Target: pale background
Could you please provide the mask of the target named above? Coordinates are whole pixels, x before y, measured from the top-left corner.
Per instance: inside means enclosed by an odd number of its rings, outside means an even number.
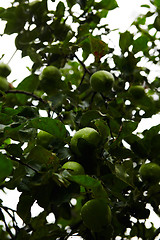
[[[12,70],[12,72],[8,79],[11,82],[15,82],[12,84],[16,87],[20,81],[30,74],[29,70],[27,68],[32,66],[31,60],[27,57],[21,58],[21,53],[19,50],[15,54],[16,47],[15,49],[14,41],[16,34],[9,35],[11,36],[5,35],[0,38],[0,58],[4,53],[5,55],[2,60],[2,61],[9,64]],[[128,29],[134,30],[134,28],[131,28],[130,25],[137,16],[141,14],[145,13],[145,8],[139,8],[143,4],[149,4],[149,0],[117,0],[119,8],[111,11],[108,15],[106,20],[104,20],[109,26],[112,29],[118,29],[122,32]],[[7,195],[1,192],[1,197],[3,200],[3,205],[7,206],[11,208],[15,209],[19,198],[19,193],[15,191],[7,191]],[[151,118],[147,119],[141,121],[136,131],[136,132],[140,132],[145,129],[149,129],[151,126],[156,125],[160,123],[160,115],[158,114]],[[154,226],[157,228],[160,227],[160,220],[152,210],[150,216],[146,224],[150,228],[150,222],[154,222]],[[117,52],[118,52],[118,48],[116,47],[118,43],[118,31],[114,31],[110,36],[110,37]],[[151,81],[160,70],[158,66],[153,65],[151,66],[146,66],[152,69],[151,73],[149,77]],[[32,208],[32,216],[36,216],[42,209],[35,204]],[[10,6],[11,0],[0,0],[0,7],[6,7]],[[0,20],[0,34],[2,34],[4,29],[5,23]],[[48,221],[54,221],[54,215],[52,214],[48,216]],[[49,8],[54,9],[54,3],[49,0]],[[81,239],[78,237],[71,237],[68,239]],[[23,222],[19,219],[18,219],[20,226]],[[75,9],[78,11],[78,4]],[[146,62],[143,63],[145,67]],[[132,238],[133,240],[138,238]],[[149,204],[147,207],[150,208]]]

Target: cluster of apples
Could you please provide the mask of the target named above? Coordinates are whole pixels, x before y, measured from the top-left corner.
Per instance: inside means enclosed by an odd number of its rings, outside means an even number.
[[[11,70],[8,64],[6,64],[2,62],[1,64],[0,62],[0,90],[2,91],[6,91],[8,90],[10,85],[8,81],[7,82],[7,78],[11,72]]]

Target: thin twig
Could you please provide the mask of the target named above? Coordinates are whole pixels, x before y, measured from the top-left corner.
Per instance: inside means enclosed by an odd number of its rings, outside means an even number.
[[[111,128],[110,123],[110,121],[107,117],[107,124],[110,130],[111,137],[114,139]]]
[[[123,125],[121,125],[119,129],[118,135],[117,136],[114,140],[113,142],[117,141],[120,136],[121,133],[123,128]]]
[[[30,96],[36,99],[37,100],[38,100],[43,103],[45,104],[49,104],[47,102],[42,99],[43,98],[36,96],[38,95],[33,94],[33,93],[21,90],[9,90],[5,91],[6,94],[10,93],[17,94],[22,94]]]
[[[85,77],[86,73],[85,71],[82,77],[81,81],[77,89],[79,89],[81,86]]]
[[[13,238],[14,240],[14,235],[12,233],[5,220],[5,218],[1,209],[0,210],[1,215],[0,213],[1,217],[1,219],[4,223],[6,230],[10,236],[12,240]]]
[[[5,206],[1,206],[1,208],[10,216],[11,220],[12,218],[13,226],[16,228],[14,229],[19,228],[17,222],[16,222],[14,214],[16,211],[10,208]],[[12,211],[13,215],[9,212],[10,211]]]
[[[19,160],[13,156],[9,156],[10,159],[11,157],[11,160],[15,161],[21,164],[22,165],[23,165],[29,168],[37,173],[39,172],[36,170],[36,169],[29,165],[20,160]]]
[[[90,76],[91,74],[91,73],[87,68],[84,63],[80,60],[76,54],[74,54],[74,56],[79,62],[83,67],[86,73],[87,72]]]
[[[17,51],[17,49],[16,49],[9,60],[8,61],[7,63],[8,65],[13,58]]]

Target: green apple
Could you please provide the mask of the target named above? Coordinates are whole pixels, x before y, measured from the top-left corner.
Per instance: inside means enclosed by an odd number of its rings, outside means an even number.
[[[11,69],[10,69],[9,65],[2,62],[1,64],[0,62],[0,76],[5,78],[11,73]]]
[[[105,199],[94,199],[90,200],[83,205],[81,211],[81,216],[83,221],[86,226],[87,227],[94,232],[100,232],[110,225],[111,221],[111,210]]]
[[[58,68],[54,66],[47,66],[42,72],[40,76],[40,85],[41,89],[49,95],[51,95],[55,93],[61,88],[62,84],[61,78],[61,74]]]
[[[78,155],[81,155],[81,150],[85,149],[85,145],[95,147],[99,144],[100,140],[100,136],[98,132],[94,129],[90,127],[86,127],[77,131],[72,138],[70,144],[72,151]],[[79,147],[79,144],[81,140],[81,144],[82,148]]]
[[[139,85],[135,85],[137,86],[131,86],[129,89],[129,93],[133,98],[133,99],[137,100],[143,98],[145,96],[145,92],[143,86]]]
[[[65,163],[62,167],[62,169],[64,169],[69,170],[72,175],[83,175],[85,173],[84,170],[83,166],[80,164],[76,162],[72,161],[69,161]]]
[[[110,72],[103,70],[99,70],[101,71],[98,71],[92,74],[91,79],[90,77],[90,81],[91,87],[92,87],[94,91],[103,93],[103,92],[105,93],[111,90],[112,87],[114,82],[114,77]]]
[[[0,90],[3,91],[7,91],[9,88],[9,84],[6,78],[0,76]]]
[[[151,162],[151,163],[142,164],[139,170],[139,173],[142,180],[147,182],[154,183],[159,182],[160,180],[160,166],[158,164],[154,163]]]
[[[44,148],[48,148],[50,144],[51,144],[54,139],[54,136],[51,134],[47,132],[41,130],[37,135],[37,144],[43,146]]]

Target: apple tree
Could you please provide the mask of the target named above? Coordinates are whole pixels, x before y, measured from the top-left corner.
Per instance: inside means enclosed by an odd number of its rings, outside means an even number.
[[[150,0],[150,4],[146,4],[141,6],[145,13],[137,18],[126,32],[118,32],[119,40],[118,46],[114,47],[112,37],[116,29],[110,29],[107,20],[108,14],[114,14],[114,10],[118,7],[116,0],[87,0],[68,0],[64,1],[48,0],[13,0],[9,8],[0,8],[0,19],[6,22],[4,34],[15,35],[15,45],[17,50],[21,51],[22,57],[28,56],[33,63],[28,75],[16,86],[6,81],[12,69],[1,58],[0,73],[0,191],[16,189],[20,194],[16,209],[11,209],[3,203],[3,198],[0,202],[0,239],[25,240],[66,240],[73,236],[78,236],[85,240],[116,239],[131,239],[135,236],[140,239],[155,239],[160,232],[152,222],[148,227],[147,223],[150,212],[148,205],[152,206],[154,212],[160,216],[160,124],[138,133],[136,130],[142,119],[149,118],[160,112],[160,79],[158,73],[152,70],[159,64],[160,42],[160,4],[158,0]],[[35,202],[43,209],[36,217],[32,215],[31,208]],[[19,225],[17,221],[17,215],[23,220],[23,226]],[[52,212],[54,217],[51,222],[47,218]],[[5,220],[7,215],[11,221]]]

